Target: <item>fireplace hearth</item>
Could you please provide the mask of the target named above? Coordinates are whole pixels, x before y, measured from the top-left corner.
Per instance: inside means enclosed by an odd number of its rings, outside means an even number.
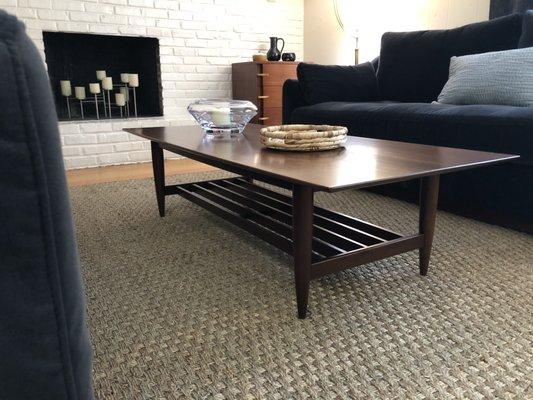
[[[145,37],[131,37],[55,32],[43,32],[46,62],[56,105],[59,121],[80,120],[163,116],[163,111],[158,39]]]

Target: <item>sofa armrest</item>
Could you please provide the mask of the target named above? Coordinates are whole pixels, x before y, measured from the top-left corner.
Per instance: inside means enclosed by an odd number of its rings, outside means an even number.
[[[289,124],[291,115],[294,109],[298,107],[306,105],[306,103],[298,81],[297,79],[289,79],[284,82],[283,88],[282,111],[282,124]]]

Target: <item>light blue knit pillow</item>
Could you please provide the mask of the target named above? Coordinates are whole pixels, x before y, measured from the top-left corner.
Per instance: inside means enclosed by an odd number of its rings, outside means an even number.
[[[456,57],[452,57],[450,61],[449,78],[438,98],[438,103],[462,105],[473,104],[483,104],[521,106],[533,106],[533,48],[525,48]]]

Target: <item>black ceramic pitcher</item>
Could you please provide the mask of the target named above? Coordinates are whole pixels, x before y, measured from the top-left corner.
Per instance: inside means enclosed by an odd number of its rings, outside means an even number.
[[[271,37],[270,38],[270,48],[267,53],[267,59],[270,61],[279,61],[281,57],[285,43],[283,38]],[[280,41],[282,41],[282,46],[280,51],[277,47],[279,41]]]

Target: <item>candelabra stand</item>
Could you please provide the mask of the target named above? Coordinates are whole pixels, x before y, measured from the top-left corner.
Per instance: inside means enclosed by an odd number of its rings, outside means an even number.
[[[133,92],[134,108],[134,114],[136,118],[138,116],[137,111],[136,93],[135,87],[133,87]]]
[[[73,119],[71,117],[71,113],[69,101],[70,96],[65,96],[66,100],[68,116],[69,119]]]
[[[124,109],[126,117],[127,119],[130,115],[130,111],[129,107],[130,99],[129,92],[129,88],[127,83],[125,83],[124,86],[121,87],[120,92],[124,94],[125,98],[125,109]]]
[[[108,90],[104,89],[104,98],[105,100],[105,95],[107,91],[107,106],[108,108],[107,115],[110,119],[112,116],[111,109],[111,105],[110,94],[111,90]]]
[[[100,119],[99,114],[99,109],[98,104],[97,95],[95,92],[94,97],[95,103],[95,107],[97,119]]]
[[[129,74],[129,85],[133,90],[134,113],[135,117],[139,116],[138,115],[137,109],[136,94],[136,89],[139,85],[139,78],[138,74]]]
[[[104,117],[108,118],[106,117],[108,116],[107,109],[106,98],[105,93],[105,89],[102,94],[103,103],[104,109]]]
[[[94,97],[95,113],[98,120],[102,117],[101,111],[99,105],[101,93],[104,109],[103,117],[108,118],[113,118],[112,113],[112,107],[119,107],[120,118],[129,117],[133,114],[138,118],[138,111],[136,93],[136,88],[139,87],[139,75],[136,73],[120,73],[120,84],[113,84],[113,78],[110,76],[106,76],[106,70],[96,70],[96,77],[98,81],[89,83],[89,91]],[[72,112],[70,105],[70,98],[75,92],[75,99],[80,101],[80,113],[81,119],[85,119],[85,103],[93,103],[92,97],[86,97],[86,86],[77,86],[72,90],[71,80],[60,80],[60,85],[61,93],[65,98],[67,109],[68,119],[73,119]],[[130,105],[131,99],[131,89],[133,92],[133,111]],[[111,100],[111,91],[115,95],[113,104]],[[120,93],[113,92],[118,89]]]
[[[78,101],[79,99],[80,106],[80,110],[81,118],[84,119],[84,113],[83,100],[87,99],[86,98],[86,95],[85,86],[77,86],[73,89],[75,89],[75,96]]]
[[[120,113],[120,117],[123,118],[123,109],[126,104],[126,97],[124,93],[116,93],[115,96],[115,104],[119,107]]]
[[[104,77],[102,80],[102,88],[104,91],[104,100],[105,98],[105,94],[107,91],[107,108],[108,112],[107,117],[111,118],[112,117],[111,106],[111,102],[110,93],[113,89],[113,84],[112,77]]]
[[[70,80],[60,80],[60,84],[61,94],[65,97],[67,105],[68,118],[71,119],[71,112],[70,107],[69,98],[72,94],[72,88]]]

